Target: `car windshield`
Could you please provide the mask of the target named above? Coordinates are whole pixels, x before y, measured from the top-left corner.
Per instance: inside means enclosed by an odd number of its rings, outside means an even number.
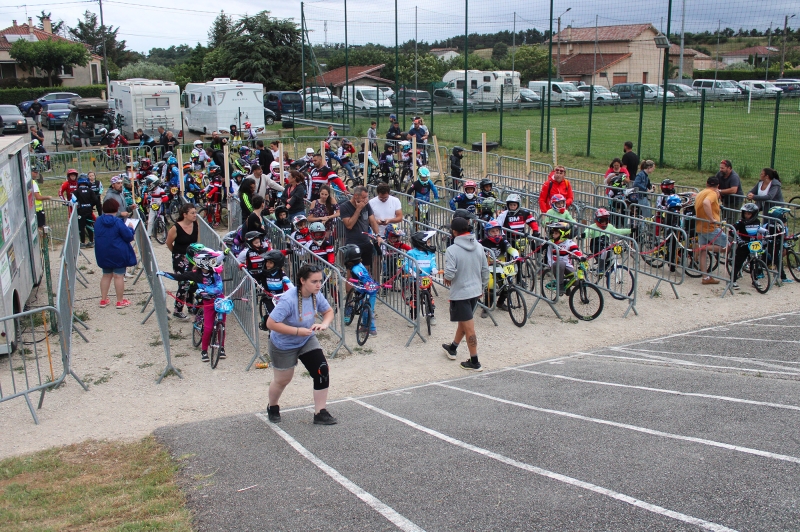
[[[770,82],[765,82],[764,85],[767,88],[773,89],[778,87],[776,85]]]
[[[51,111],[54,110],[64,111],[69,110],[69,108],[68,104],[62,103],[56,103],[52,104],[48,104],[47,109]]]
[[[578,92],[577,88],[574,84],[570,83],[564,83],[562,86],[566,92]]]
[[[609,93],[610,91],[610,90],[604,87],[599,86],[595,86],[594,88],[596,93]]]
[[[385,94],[377,89],[361,89],[361,92],[366,99],[370,100],[385,99]]]
[[[296,93],[286,93],[281,96],[281,100],[285,103],[301,103],[302,99],[300,95]]]
[[[7,114],[13,114],[20,115],[21,113],[19,109],[15,106],[11,105],[0,105],[0,113]]]
[[[720,83],[720,87],[727,88],[736,88],[731,81],[721,81]]]

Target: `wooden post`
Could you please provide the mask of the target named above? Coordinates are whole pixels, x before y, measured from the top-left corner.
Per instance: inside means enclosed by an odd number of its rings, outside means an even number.
[[[228,196],[229,202],[229,206],[230,204],[231,197],[230,192],[230,179],[231,177],[230,172],[229,153],[230,151],[228,143],[223,144],[223,151],[224,157],[223,166],[225,186],[225,192]],[[228,230],[231,230],[232,217],[230,214],[230,208],[228,208]]]
[[[487,177],[487,159],[486,136],[485,131],[482,135],[482,173],[483,177]]]
[[[368,154],[370,151],[370,146],[369,139],[365,137],[364,142],[364,167],[362,176],[365,187],[369,182],[369,174],[370,170],[369,165]]]
[[[416,181],[417,177],[417,167],[416,163],[417,151],[417,145],[416,134],[412,138],[412,163],[413,181]]]
[[[525,165],[526,177],[530,176],[531,170],[531,164],[530,151],[531,143],[530,145],[531,137],[531,131],[529,128],[526,132],[526,136],[525,159]]]
[[[185,182],[183,171],[183,155],[182,148],[177,149],[177,157],[179,168],[179,173],[180,177],[179,182],[179,187],[181,196],[184,197],[185,189],[185,185],[184,180]]]
[[[283,181],[284,175],[284,160],[283,143],[282,141],[278,143],[279,148],[278,152],[279,158],[279,165],[280,163],[279,170],[279,174],[281,177],[281,181]]]
[[[437,165],[439,176],[442,184],[445,184],[445,173],[442,167],[442,162],[441,157],[439,152],[438,139],[434,134],[433,139],[433,144],[435,152],[435,157]]]
[[[326,152],[325,154],[325,149],[324,147],[325,141],[320,141],[320,151],[319,153],[323,156],[323,160],[325,160]]]
[[[557,132],[556,128],[552,128],[552,152],[553,166],[556,166],[558,164],[557,159]]]

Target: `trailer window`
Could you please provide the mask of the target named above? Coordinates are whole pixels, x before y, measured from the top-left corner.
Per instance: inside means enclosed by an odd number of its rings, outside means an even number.
[[[474,79],[469,81],[471,81],[471,89],[476,89],[478,88],[478,84],[477,80]]]
[[[489,82],[491,81],[491,77],[489,76],[484,76],[483,79],[484,82]]]
[[[165,97],[157,97],[155,98],[145,98],[144,101],[145,108],[148,109],[159,107],[169,107],[169,99]]]
[[[206,98],[207,104],[208,106],[212,106],[211,99],[211,95],[207,95]]]
[[[464,80],[462,79],[458,80],[456,80],[456,88],[459,89],[463,89],[464,87]]]
[[[484,85],[483,91],[486,92],[491,92],[491,87],[487,85],[485,87]]]
[[[194,94],[190,94],[191,104],[195,104],[196,102],[196,95]]]

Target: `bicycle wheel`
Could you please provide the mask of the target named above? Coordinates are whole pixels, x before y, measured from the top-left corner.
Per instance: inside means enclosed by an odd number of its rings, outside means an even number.
[[[612,297],[618,300],[623,300],[632,295],[634,288],[634,278],[633,274],[627,266],[613,265],[606,274],[606,286],[609,290]]]
[[[604,304],[604,299],[600,290],[594,284],[584,281],[582,281],[570,291],[569,302],[569,306],[574,316],[583,321],[590,321],[596,319],[602,312]]]
[[[117,155],[115,155],[106,158],[105,164],[106,168],[110,171],[118,171],[121,167],[122,163],[121,156]]]
[[[345,309],[345,325],[351,325],[353,316],[355,313],[354,302],[356,294],[355,290],[351,290],[346,297],[344,309]],[[350,309],[350,314],[348,319],[348,309]]]
[[[536,270],[533,264],[533,259],[531,258],[524,261],[518,270],[517,279],[517,283],[523,290],[534,291],[536,287]]]
[[[668,255],[668,250],[667,245],[660,245],[654,249],[650,248],[640,252],[641,257],[645,263],[655,268],[661,268],[666,262]]]
[[[789,273],[795,281],[800,282],[800,257],[794,250],[788,250],[784,260],[784,266],[788,269]]]
[[[63,175],[66,171],[67,167],[67,163],[65,159],[61,157],[51,157],[51,168],[55,173],[57,175]]]
[[[159,215],[155,222],[155,238],[157,242],[161,244],[165,244],[167,236],[167,230],[165,221],[163,215]]]
[[[554,302],[557,300],[559,292],[558,281],[554,270],[550,268],[545,268],[542,272],[540,278],[541,295],[547,299]]]
[[[703,274],[700,269],[699,261],[695,258],[693,251],[689,250],[686,250],[687,254],[686,269],[685,273],[688,277],[695,278],[700,278]],[[719,253],[707,253],[707,265],[706,274],[716,270],[719,264]]]
[[[425,320],[427,326],[427,330],[429,337],[431,334],[431,318],[430,311],[431,307],[430,294],[426,291],[421,291],[420,304],[418,310],[420,314]]]
[[[259,306],[260,326],[261,330],[266,330],[266,321],[269,315],[269,311],[267,305],[268,296],[264,295],[259,297]]]
[[[521,291],[516,286],[509,286],[507,289],[507,295],[506,302],[508,309],[509,315],[513,323],[518,327],[522,327],[526,324],[527,318],[527,304]]]
[[[166,215],[170,223],[173,225],[175,224],[179,216],[179,211],[181,204],[177,198],[173,198],[169,203],[167,207]]]
[[[768,292],[771,284],[771,275],[765,263],[760,258],[750,258],[750,273],[753,286],[759,293],[764,294]]]
[[[200,317],[199,321],[196,320],[192,328],[192,342],[194,347],[199,347],[201,344],[203,332],[203,326],[202,309],[198,309],[198,314]]]
[[[356,338],[359,346],[363,346],[369,337],[370,326],[372,321],[372,313],[368,303],[364,302],[359,311],[359,317],[357,321]]]
[[[212,333],[211,342],[209,346],[210,352],[209,354],[211,367],[212,369],[216,368],[219,361],[220,349],[223,348],[224,342],[224,326],[221,322],[217,322]]]

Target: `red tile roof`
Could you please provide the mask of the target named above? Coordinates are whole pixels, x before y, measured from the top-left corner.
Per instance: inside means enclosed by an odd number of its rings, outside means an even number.
[[[560,35],[561,42],[595,42],[596,37],[598,42],[626,42],[631,41],[649,29],[658,32],[652,24],[635,24],[631,25],[606,26],[579,28],[570,28],[562,29]],[[554,41],[558,40],[558,33],[554,37]]]
[[[777,49],[773,50],[768,50],[768,47],[764,46],[757,46],[719,54],[723,57],[734,56],[743,56],[756,55],[760,56],[775,55],[778,53]]]
[[[672,55],[679,56],[680,54],[680,44],[671,44],[669,51],[669,53],[672,57]],[[684,57],[695,56],[698,52],[688,47],[684,47]]]
[[[394,81],[378,77],[379,72],[386,64],[378,64],[380,65],[358,66],[350,65],[348,71],[350,85],[361,79],[369,79],[388,86],[394,84]],[[344,66],[325,73],[321,76],[317,76],[312,82],[319,86],[323,86],[344,87],[346,80],[346,70]]]
[[[20,25],[8,27],[0,31],[0,50],[6,51],[11,49],[12,43],[2,37],[5,35],[26,35],[31,33],[27,24],[22,24]],[[48,33],[34,26],[32,30],[33,35],[35,35],[38,41],[42,41],[50,39],[54,39],[67,42],[73,43],[77,42],[65,38],[55,34]],[[91,55],[93,59],[101,59],[101,57],[92,53]]]
[[[592,75],[595,62],[595,54],[573,54],[562,60],[560,70],[561,75],[571,76],[580,75]],[[600,54],[598,53],[596,57],[597,70],[594,72],[600,72],[617,63],[627,58],[631,57],[631,53],[623,54]]]

